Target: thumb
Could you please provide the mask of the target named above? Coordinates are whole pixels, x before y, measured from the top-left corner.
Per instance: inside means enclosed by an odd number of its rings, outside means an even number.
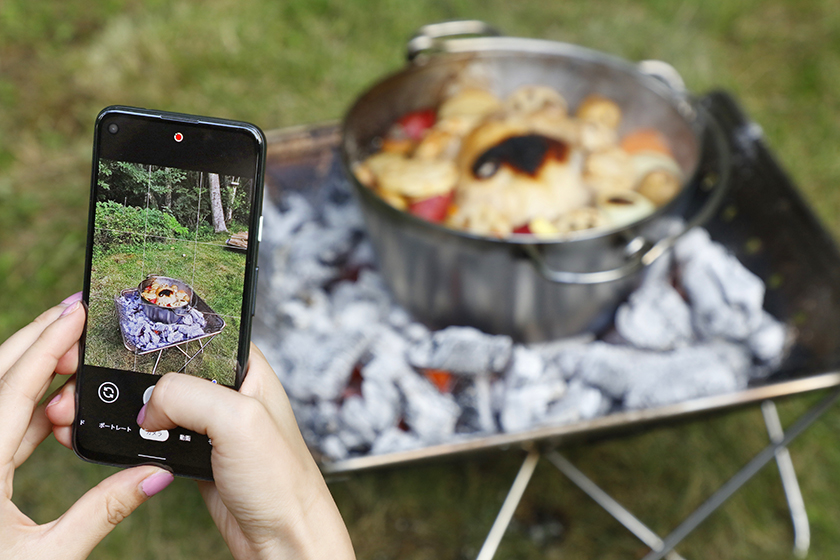
[[[97,544],[123,520],[151,496],[162,490],[171,483],[174,478],[171,472],[152,466],[141,466],[121,471],[107,478],[86,493],[63,515],[56,520],[51,535],[56,540],[52,543],[66,551],[66,558],[86,558]]]

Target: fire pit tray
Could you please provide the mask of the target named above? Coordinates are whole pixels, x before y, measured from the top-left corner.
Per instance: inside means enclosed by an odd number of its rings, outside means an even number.
[[[135,345],[131,343],[126,335],[124,324],[126,321],[123,308],[119,302],[119,298],[134,293],[139,295],[137,288],[130,288],[121,291],[114,299],[122,338],[125,348],[137,355],[144,355],[168,349],[189,342],[197,341],[215,336],[221,332],[225,326],[225,322],[223,318],[217,314],[200,296],[195,295],[195,303],[194,308],[204,314],[207,324],[204,330],[206,334],[196,337],[188,338],[175,343],[168,344],[144,351],[137,349]]]
[[[760,127],[751,121],[728,92],[716,91],[698,98],[724,128],[731,148],[732,185],[717,215],[706,227],[713,239],[726,247],[738,260],[766,283],[765,309],[795,331],[795,342],[779,367],[770,376],[754,381],[744,390],[647,409],[617,412],[589,420],[510,433],[497,434],[412,450],[354,458],[333,462],[321,460],[321,468],[328,473],[342,473],[527,444],[553,445],[563,441],[599,437],[767,400],[840,385],[840,253],[830,233],[825,229],[764,142]],[[342,173],[338,152],[340,129],[334,122],[319,125],[272,131],[268,135],[267,204],[280,204],[282,194],[293,191],[318,205],[319,187]],[[263,278],[257,292],[270,289]]]

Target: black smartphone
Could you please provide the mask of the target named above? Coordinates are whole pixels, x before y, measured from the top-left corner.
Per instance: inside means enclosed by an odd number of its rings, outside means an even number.
[[[89,461],[120,466],[161,464],[179,475],[211,480],[210,458],[211,443],[207,437],[179,428],[157,432],[143,431],[135,420],[142,405],[147,402],[160,375],[175,370],[238,390],[247,369],[258,269],[256,265],[261,222],[266,137],[257,126],[241,122],[113,105],[100,112],[95,124],[84,294],[88,310],[87,325],[80,346],[73,439],[76,454]]]

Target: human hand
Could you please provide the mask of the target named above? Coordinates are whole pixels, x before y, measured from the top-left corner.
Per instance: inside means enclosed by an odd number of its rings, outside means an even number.
[[[138,422],[145,430],[154,431],[180,426],[209,436],[213,445],[211,460],[214,482],[198,482],[211,515],[236,559],[322,559],[338,560],[355,557],[346,528],[320,472],[302,438],[287,397],[278,379],[260,351],[252,344],[249,371],[238,393],[190,375],[169,373],[159,380],[149,402],[139,411]],[[47,412],[55,425],[55,436],[66,445],[70,445],[70,426],[73,420],[73,385],[68,385],[65,396]]]
[[[78,363],[78,342],[84,326],[85,312],[79,293],[52,307],[0,345],[0,481],[0,542],[4,559],[85,559],[93,549],[117,524],[151,496],[161,490],[173,480],[172,473],[156,467],[144,466],[122,471],[106,479],[85,494],[64,514],[53,522],[38,525],[21,512],[12,501],[14,472],[50,433],[54,425],[47,417],[47,411],[72,394],[72,384],[39,406],[55,374],[70,374],[76,371]],[[69,398],[70,420],[61,432],[65,445],[70,443],[69,435],[73,417],[73,401]]]

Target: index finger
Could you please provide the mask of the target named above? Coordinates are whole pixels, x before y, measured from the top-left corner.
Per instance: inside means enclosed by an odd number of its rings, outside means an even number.
[[[83,306],[77,302],[66,308],[66,312],[50,324],[0,379],[0,443],[0,465],[5,465],[12,460],[23,438],[39,400],[47,388],[59,361],[79,339],[84,325],[85,317]]]

